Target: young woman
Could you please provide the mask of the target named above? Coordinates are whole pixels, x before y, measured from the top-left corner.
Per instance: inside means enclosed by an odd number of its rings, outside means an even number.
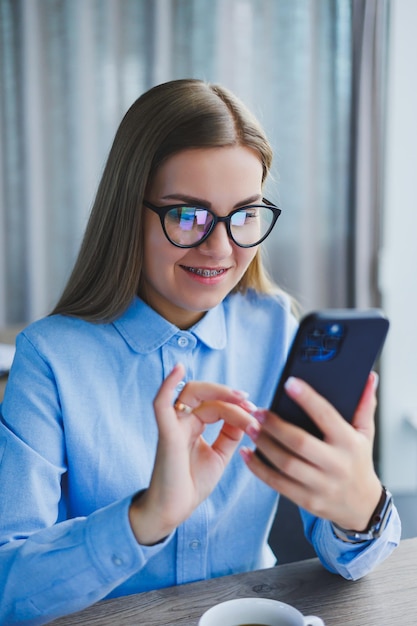
[[[270,566],[276,561],[266,542],[281,492],[300,505],[306,532],[324,566],[350,579],[361,577],[391,552],[401,536],[397,512],[393,507],[378,538],[360,536],[358,541],[342,529],[366,530],[383,491],[372,464],[376,375],[371,374],[351,428],[332,407],[302,381],[290,380],[286,391],[304,408],[324,433],[323,442],[253,405],[268,407],[297,325],[289,298],[272,285],[262,267],[259,246],[275,226],[280,210],[263,198],[263,186],[271,164],[272,152],[261,127],[243,105],[225,89],[196,80],[180,80],[154,87],[136,101],[121,122],[104,171],[80,253],[64,293],[51,315],[29,326],[17,339],[17,350],[3,403],[0,437],[0,587],[0,622],[41,624],[105,598]],[[278,469],[267,467],[253,452],[254,442]]]

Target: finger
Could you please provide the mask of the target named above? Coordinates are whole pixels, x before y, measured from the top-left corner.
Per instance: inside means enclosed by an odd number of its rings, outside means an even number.
[[[375,429],[374,415],[377,403],[376,392],[379,380],[377,372],[372,371],[369,376],[364,390],[354,415],[352,423],[356,430],[363,433],[369,440],[373,440]]]
[[[218,436],[212,445],[212,450],[220,456],[225,466],[229,462],[244,434],[243,430],[225,423],[222,428]]]
[[[186,384],[177,400],[192,407],[196,407],[204,402],[218,400],[240,405],[248,411],[252,410],[256,407],[246,399],[248,395],[246,392],[232,389],[230,387],[216,383],[210,383],[199,381],[191,381]]]
[[[266,409],[260,409],[253,414],[261,425],[261,429],[253,433],[256,437],[256,444],[268,457],[274,454],[275,447],[279,446],[291,452],[291,454],[306,459],[311,463],[321,466],[328,450],[328,446],[320,439],[312,435],[302,428],[280,417],[275,413]],[[248,432],[249,436],[255,441],[252,437],[252,433]]]
[[[249,429],[247,432],[257,446],[274,465],[278,465],[280,462],[278,456],[285,450],[290,452],[293,457],[302,458],[310,464],[318,467],[322,467],[328,463],[329,449],[326,443],[297,426],[294,425],[268,410],[262,410],[255,413],[262,426],[258,433]],[[282,469],[281,465],[278,466]]]
[[[312,500],[314,495],[310,486],[306,487],[303,483],[299,482],[292,477],[277,469],[270,468],[259,458],[253,450],[243,447],[239,451],[245,463],[253,474],[268,485],[273,489],[282,495],[290,499],[298,505],[308,509],[308,499]]]
[[[183,364],[177,363],[163,382],[155,398],[153,403],[156,419],[160,430],[165,427],[169,428],[172,423],[172,414],[175,413],[172,404],[173,397],[178,384],[183,378],[185,374],[185,370]]]
[[[299,454],[284,446],[262,433],[256,442],[257,449],[265,456],[280,473],[285,475],[293,481],[303,484],[308,484],[311,488],[315,488],[317,480],[322,476],[323,468],[318,466],[311,460],[315,458],[319,461],[323,463],[323,455],[314,455],[314,450],[307,449],[305,454]]]
[[[176,412],[178,412],[182,413],[186,415],[189,415],[193,413],[193,407],[190,406],[181,402],[177,399],[174,404],[174,408]]]
[[[351,426],[325,398],[319,394],[309,385],[305,382],[297,378],[291,377],[285,382],[285,389],[288,396],[302,408],[306,412],[322,433],[325,441],[333,443],[338,443],[343,442],[344,438],[349,435],[349,430]]]
[[[197,416],[200,420],[206,424],[214,423],[218,421],[222,420],[229,425],[245,431],[250,424],[255,425],[257,424],[256,419],[246,410],[240,406],[226,401],[217,400],[203,402],[193,409],[193,414]]]

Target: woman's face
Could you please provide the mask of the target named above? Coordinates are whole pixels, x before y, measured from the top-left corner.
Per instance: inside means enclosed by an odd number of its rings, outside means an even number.
[[[218,223],[206,241],[194,248],[186,249],[176,247],[167,240],[161,226],[159,216],[144,206],[144,253],[143,280],[140,296],[155,310],[173,324],[184,329],[193,325],[210,309],[218,305],[238,283],[256,254],[257,248],[240,248],[229,239],[225,223]],[[256,152],[246,147],[235,146],[215,148],[189,149],[172,156],[159,167],[146,197],[147,201],[158,206],[164,206],[181,203],[194,203],[211,209],[219,216],[226,216],[237,207],[262,202],[262,164]]]

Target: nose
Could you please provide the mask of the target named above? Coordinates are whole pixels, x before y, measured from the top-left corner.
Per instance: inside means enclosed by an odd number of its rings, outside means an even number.
[[[233,249],[233,243],[230,239],[227,232],[226,223],[218,222],[209,236],[198,248],[200,252],[209,256],[217,258],[224,258],[230,255]]]

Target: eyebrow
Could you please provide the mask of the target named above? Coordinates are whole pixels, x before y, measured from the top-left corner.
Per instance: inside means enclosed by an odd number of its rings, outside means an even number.
[[[206,200],[199,198],[182,194],[169,194],[162,197],[161,200],[177,200],[191,205],[195,204],[210,208],[212,207],[212,204]],[[237,208],[242,206],[246,206],[256,202],[260,202],[263,196],[260,194],[256,194],[240,201],[233,206],[233,208]]]

